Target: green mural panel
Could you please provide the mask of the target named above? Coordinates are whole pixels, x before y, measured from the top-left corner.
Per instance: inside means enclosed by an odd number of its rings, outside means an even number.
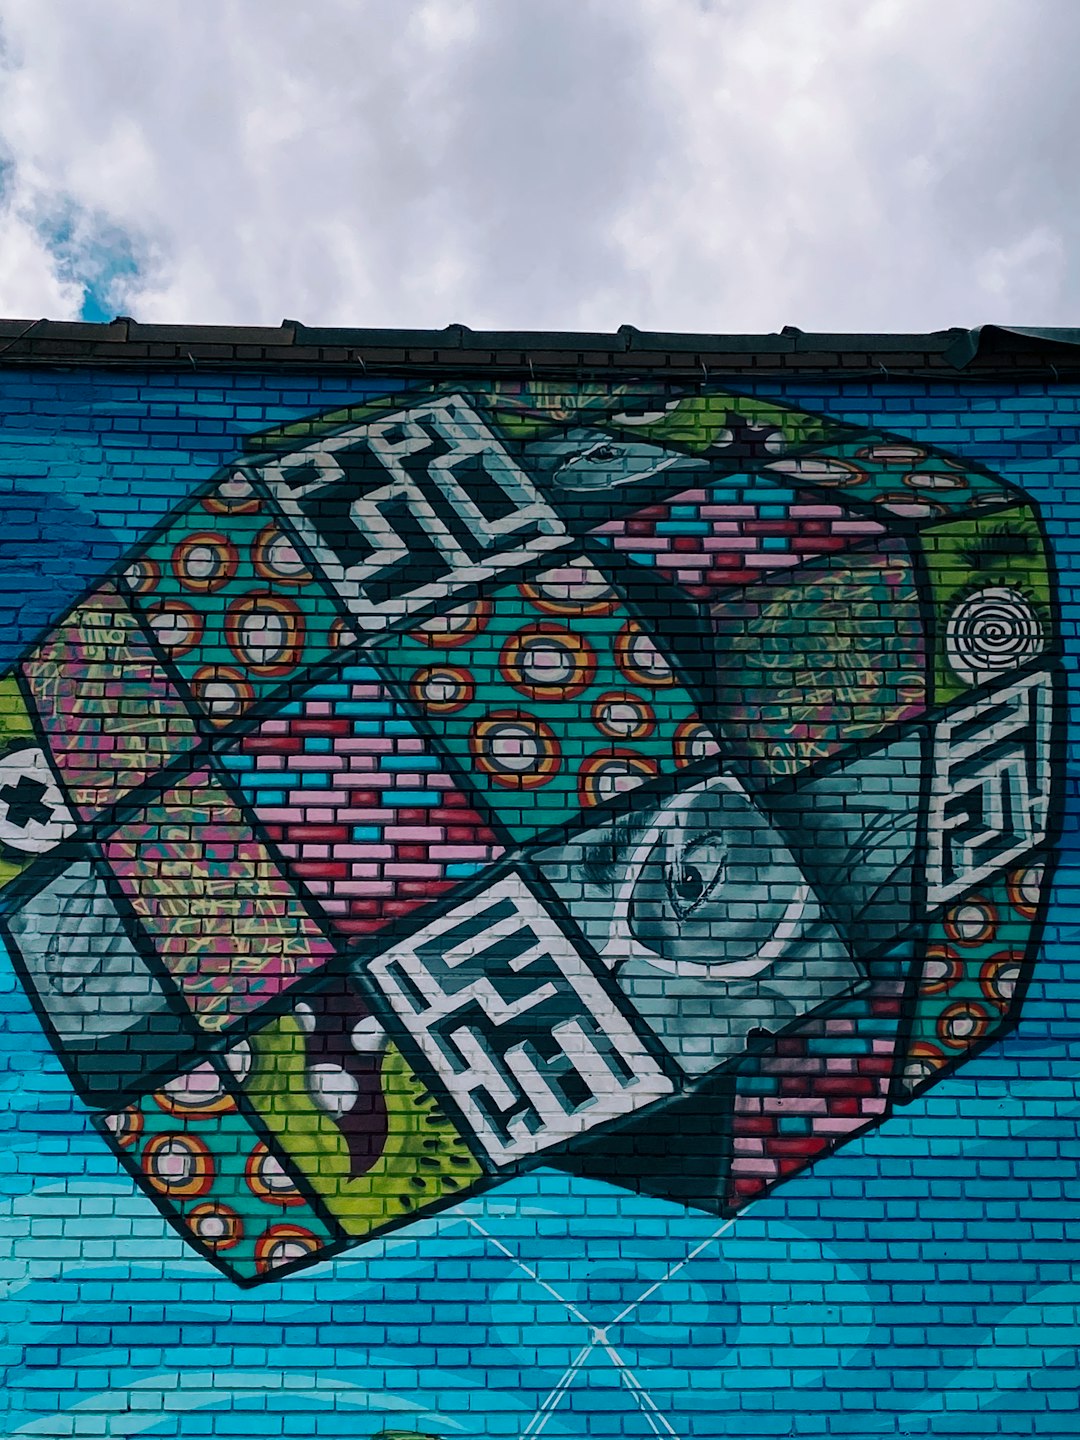
[[[1051,589],[1044,544],[1037,519],[1029,508],[1015,508],[926,530],[920,538],[930,583],[936,637],[933,672],[935,701],[940,704],[955,698],[969,687],[994,681],[1049,651],[1054,643]]]

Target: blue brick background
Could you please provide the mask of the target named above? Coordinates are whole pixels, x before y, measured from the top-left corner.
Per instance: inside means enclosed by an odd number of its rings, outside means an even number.
[[[541,1171],[291,1279],[242,1293],[191,1253],[117,1168],[71,1091],[4,956],[0,956],[0,1357],[3,1436],[373,1436],[384,1428],[460,1437],[1065,1436],[1080,1432],[1075,1383],[1080,1333],[1080,1092],[1080,811],[1074,772],[1045,951],[1019,1030],[871,1134],[728,1223],[551,1171]],[[0,373],[0,662],[7,663],[98,572],[237,448],[243,434],[396,386],[329,376],[104,373]],[[1029,490],[1041,504],[1060,567],[1064,632],[1075,672],[1080,570],[1080,387],[769,381],[759,393],[928,441],[985,464]]]

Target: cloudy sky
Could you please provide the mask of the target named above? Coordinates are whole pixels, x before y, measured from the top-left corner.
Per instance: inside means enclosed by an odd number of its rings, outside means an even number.
[[[1080,325],[1078,168],[1080,0],[307,0],[0,0],[0,314],[29,318],[131,315],[143,321],[428,326],[617,328],[760,332],[791,324],[807,329],[896,330],[977,324]]]

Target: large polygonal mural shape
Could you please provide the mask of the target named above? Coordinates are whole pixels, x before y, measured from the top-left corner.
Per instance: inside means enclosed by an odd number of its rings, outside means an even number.
[[[119,1160],[189,1243],[238,1283],[253,1284],[441,1210],[530,1166],[550,1165],[729,1215],[875,1125],[1016,1025],[1035,960],[1054,861],[1061,691],[1053,572],[1039,516],[1028,498],[984,469],[917,443],[705,385],[459,382],[407,391],[261,435],[141,542],[0,679],[0,928],[52,1044]]]

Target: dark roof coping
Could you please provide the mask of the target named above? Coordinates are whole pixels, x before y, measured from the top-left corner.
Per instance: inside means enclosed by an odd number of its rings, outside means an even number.
[[[437,330],[307,326],[289,318],[277,326],[177,325],[143,324],[123,316],[107,322],[0,319],[0,363],[7,365],[66,365],[259,369],[286,364],[299,368],[444,371],[472,367],[505,373],[658,373],[670,379],[701,379],[715,371],[900,377],[930,373],[939,378],[960,372],[986,377],[1006,372],[1039,370],[1059,378],[1062,370],[1080,371],[1080,330],[1068,328],[960,327],[924,333],[818,333],[787,326],[777,333],[736,335],[654,332],[623,324],[615,333],[560,331],[475,331],[460,323]]]

